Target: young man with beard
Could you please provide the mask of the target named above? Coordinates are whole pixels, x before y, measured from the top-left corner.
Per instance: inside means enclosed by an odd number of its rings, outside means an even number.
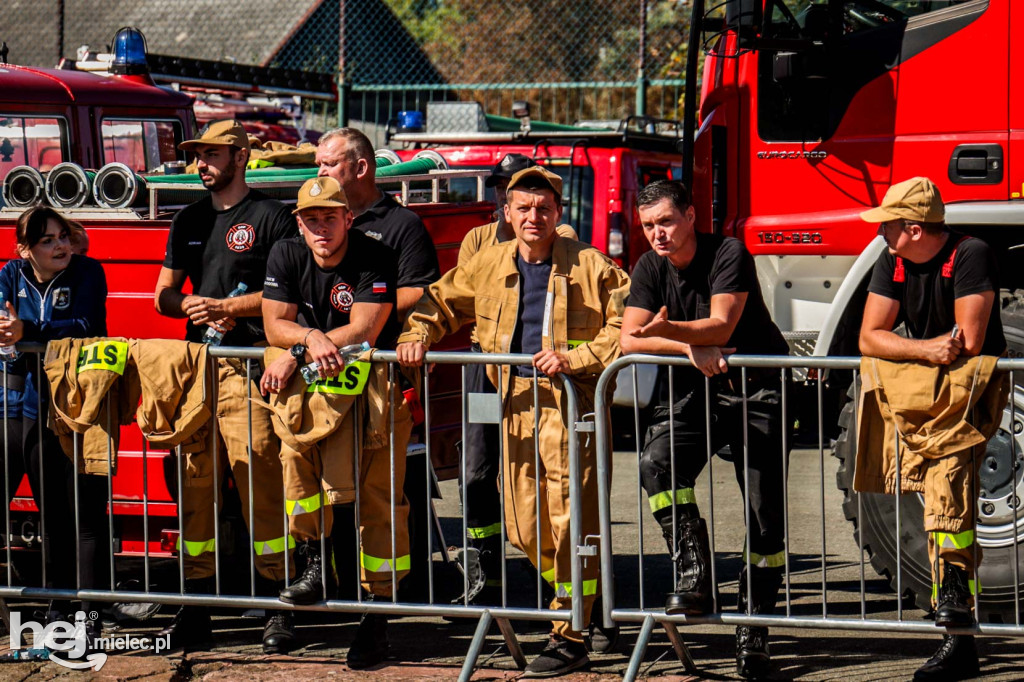
[[[172,223],[155,293],[155,307],[162,316],[187,318],[186,341],[200,342],[209,327],[223,333],[224,346],[251,346],[265,344],[261,305],[266,263],[272,245],[297,234],[295,221],[285,205],[247,186],[244,173],[250,152],[248,136],[239,122],[219,119],[204,126],[198,139],[183,142],[179,148],[195,154],[199,176],[210,195],[179,211]],[[290,550],[290,539],[282,536],[282,472],[279,447],[267,410],[249,406],[248,396],[258,394],[259,364],[234,358],[218,358],[215,363],[218,378],[216,415],[219,441],[207,451],[189,454],[188,477],[182,483],[181,493],[184,521],[179,550],[185,554],[185,593],[214,593],[215,557],[213,487],[224,483],[213,478],[213,454],[217,452],[219,477],[230,471],[240,495],[242,511],[252,537],[256,568],[260,577],[257,594],[276,594],[285,581],[285,552]],[[183,606],[170,625],[158,634],[170,635],[176,647],[208,643],[212,637],[209,611],[206,607]],[[290,611],[270,612],[264,631],[264,650],[270,654],[290,651],[295,637]],[[253,484],[254,518],[249,518],[250,465]],[[245,295],[228,297],[241,283],[247,286]],[[182,292],[187,279],[191,284],[192,294]],[[250,411],[252,452],[249,447]]]

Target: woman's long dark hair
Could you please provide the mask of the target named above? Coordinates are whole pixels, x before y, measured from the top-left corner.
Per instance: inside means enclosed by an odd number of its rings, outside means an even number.
[[[45,234],[47,225],[50,220],[56,220],[70,236],[73,230],[69,220],[51,207],[39,204],[28,209],[19,216],[16,227],[16,239],[19,246],[29,248],[34,247],[42,238]]]

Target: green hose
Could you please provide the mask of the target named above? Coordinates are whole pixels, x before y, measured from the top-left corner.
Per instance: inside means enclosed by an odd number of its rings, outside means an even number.
[[[262,182],[295,182],[304,181],[317,176],[318,168],[298,168],[288,169],[272,168],[246,170],[246,181],[250,184],[258,184]],[[377,177],[392,177],[402,175],[424,174],[437,169],[438,165],[434,160],[427,158],[420,158],[405,162],[391,165],[381,165],[381,159],[378,159]],[[179,175],[148,175],[143,178],[148,182],[166,184],[202,184],[198,174],[181,174]]]

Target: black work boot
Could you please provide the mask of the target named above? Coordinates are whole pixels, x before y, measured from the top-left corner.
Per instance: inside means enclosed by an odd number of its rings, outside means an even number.
[[[603,598],[599,594],[593,604],[590,623],[588,629],[588,636],[585,640],[588,650],[594,653],[605,654],[613,652],[617,645],[619,637],[619,627],[615,625],[609,628],[603,626]]]
[[[916,671],[913,680],[917,682],[943,682],[968,679],[979,675],[980,669],[974,637],[961,635],[944,635],[942,644],[936,653],[920,668]]]
[[[466,576],[467,587],[451,603],[455,605],[465,604],[467,600],[470,605],[479,605],[496,606],[501,605],[502,574],[501,569],[501,552],[502,538],[500,534],[485,538],[469,540],[465,551],[461,547],[455,549],[456,565]]]
[[[526,668],[523,677],[529,678],[546,677],[555,677],[586,666],[589,662],[587,651],[583,643],[565,639],[557,635],[552,634],[547,645],[540,655],[531,662]]]
[[[937,626],[970,626],[974,621],[971,609],[969,605],[970,593],[968,582],[968,575],[965,570],[945,561],[942,582],[938,590],[935,622]]]
[[[306,540],[299,544],[296,553],[304,562],[304,567],[301,576],[290,585],[280,591],[279,599],[286,603],[300,605],[310,605],[322,600],[324,596],[324,578],[322,565],[321,540]]]
[[[714,605],[711,577],[711,560],[708,535],[705,521],[701,518],[680,520],[676,532],[678,547],[672,548],[672,529],[663,529],[663,533],[676,566],[676,582],[674,591],[667,597],[665,610],[667,614],[703,615],[713,611]]]
[[[263,649],[266,654],[286,654],[295,648],[295,638],[294,619],[291,611],[276,610],[267,612],[267,618],[263,634]]]
[[[768,628],[742,625],[736,628],[736,657],[738,674],[749,679],[759,679],[767,676],[770,668],[770,652],[768,644]],[[779,591],[782,581],[782,568],[751,566],[752,594],[749,600],[751,614],[768,615],[774,612]],[[742,614],[746,614],[748,601],[746,566],[739,575],[739,590],[737,611]]]
[[[354,670],[362,670],[375,666],[384,661],[388,653],[389,645],[387,630],[388,620],[387,615],[370,612],[363,614],[353,642],[349,649],[346,660],[347,667]]]
[[[210,644],[212,639],[212,630],[209,609],[204,606],[182,605],[169,625],[157,633],[160,637],[170,636],[170,648],[183,648],[192,647],[202,644]],[[212,577],[201,579],[186,579],[184,590],[186,594],[211,594],[215,589]]]

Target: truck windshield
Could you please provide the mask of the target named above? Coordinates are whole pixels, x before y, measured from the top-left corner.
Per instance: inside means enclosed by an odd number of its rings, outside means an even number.
[[[0,114],[0,178],[6,177],[7,173],[17,166],[26,165],[36,168],[41,172],[47,172],[54,166],[66,160],[65,147],[63,141],[67,139],[65,121],[57,118],[30,118]]]
[[[882,25],[977,0],[817,0],[768,0],[766,37],[777,38],[803,38],[813,40],[820,40],[830,31],[830,24],[841,21],[843,34],[847,34],[877,27]]]
[[[569,176],[570,167],[566,165],[549,165],[549,169],[560,176],[563,181],[563,213],[562,222],[571,225],[576,231],[581,241],[591,242],[593,230],[593,211],[594,173],[591,167],[575,166],[573,170],[571,184]],[[476,201],[476,180],[472,178],[450,180],[447,200],[452,201]],[[458,166],[458,170],[489,170],[490,166]],[[493,193],[488,190],[488,198],[493,200]]]
[[[177,146],[182,140],[181,129],[178,121],[165,121],[113,119],[104,119],[102,123],[103,156],[104,164],[115,162],[123,163],[136,172],[142,173],[158,168],[162,163],[179,159]]]

